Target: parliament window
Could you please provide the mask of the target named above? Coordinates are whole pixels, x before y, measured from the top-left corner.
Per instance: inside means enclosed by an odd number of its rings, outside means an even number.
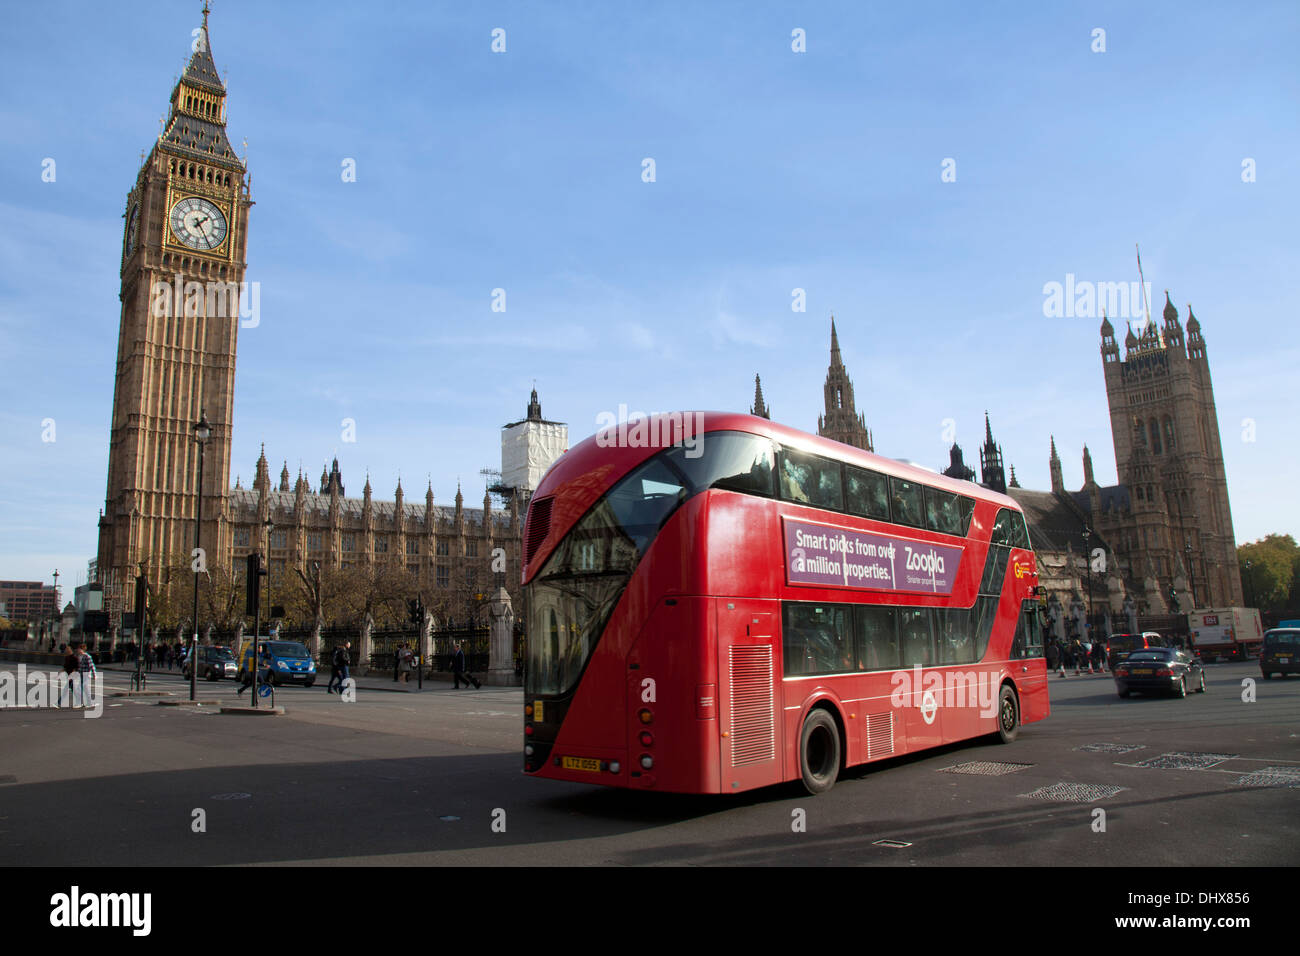
[[[449,556],[449,542],[445,539],[439,539],[436,544],[436,554],[439,556]]]
[[[447,588],[450,584],[450,572],[447,566],[443,565],[436,568],[436,576],[437,586],[441,588]]]

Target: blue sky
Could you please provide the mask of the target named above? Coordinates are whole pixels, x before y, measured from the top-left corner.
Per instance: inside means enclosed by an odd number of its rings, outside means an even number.
[[[591,433],[602,410],[747,409],[757,371],[778,421],[815,431],[834,312],[845,360],[879,452],[941,468],[947,462],[946,419],[975,462],[985,413],[1024,486],[1048,488],[1048,437],[1054,434],[1069,488],[1082,485],[1081,447],[1090,445],[1100,482],[1116,481],[1096,318],[1046,318],[1043,284],[1054,281],[1132,282],[1137,241],[1158,314],[1167,287],[1182,314],[1192,302],[1208,345],[1238,543],[1300,528],[1300,505],[1283,482],[1297,464],[1292,392],[1297,347],[1300,15],[1295,4],[866,4],[280,3],[216,0],[210,21],[214,61],[227,78],[230,140],[247,143],[253,190],[247,277],[261,283],[261,325],[239,332],[232,471],[250,482],[259,450],[316,480],[336,453],[350,493],[359,493],[368,469],[377,495],[390,498],[400,472],[406,493],[451,501],[459,477],[470,504],[483,498],[482,466],[499,467],[499,425],[522,416],[534,379],[547,417],[568,422],[573,443]],[[124,203],[200,20],[200,2],[51,3],[10,7],[0,47],[0,349],[0,577],[84,580],[105,489]],[[492,53],[492,29],[506,30],[506,53]],[[791,311],[792,289],[806,289],[806,312]],[[343,159],[356,160],[356,183],[341,181]],[[356,442],[342,442],[342,419],[356,420]],[[806,31],[806,53],[791,51],[793,29]],[[55,183],[40,178],[45,157],[57,161]],[[491,311],[494,288],[506,290],[506,312]],[[655,159],[656,182],[641,181],[644,158]],[[56,420],[56,441],[41,441],[45,418]],[[1094,29],[1105,29],[1106,52],[1092,52]],[[956,182],[940,181],[946,158],[955,160]],[[1244,159],[1255,160],[1256,182],[1242,182]]]

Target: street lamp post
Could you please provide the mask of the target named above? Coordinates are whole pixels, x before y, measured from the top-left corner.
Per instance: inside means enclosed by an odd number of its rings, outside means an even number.
[[[194,439],[198,445],[198,469],[196,487],[195,550],[201,551],[200,538],[201,534],[202,488],[203,465],[205,444],[211,435],[211,427],[206,419],[205,411],[201,409],[200,420],[192,425]],[[189,659],[191,668],[190,701],[197,700],[198,641],[199,626],[198,617],[199,561],[194,563],[193,598],[193,635]]]
[[[1085,527],[1083,534],[1085,545],[1084,553],[1085,561],[1088,614],[1087,629],[1087,637],[1091,640],[1091,633],[1093,612],[1091,586],[1091,558],[1090,541],[1092,533],[1090,528]]]
[[[53,573],[53,613],[51,635],[53,644],[57,639],[58,634],[59,610],[59,602],[57,584],[59,573],[56,568]]]
[[[1251,559],[1246,559],[1244,565],[1247,575],[1247,582],[1249,590],[1249,605],[1254,606],[1256,602],[1255,590],[1253,582],[1252,563]]]
[[[273,520],[269,517],[263,522],[266,529],[266,547],[265,551],[267,558],[267,588],[268,634],[271,629],[270,623],[273,615],[273,610],[271,584],[271,572],[272,568],[271,553],[272,542],[271,538],[274,526]]]
[[[1189,540],[1184,549],[1187,559],[1187,566],[1189,597],[1191,604],[1191,610],[1195,610],[1196,604],[1194,585],[1194,576],[1192,568],[1192,548]]]

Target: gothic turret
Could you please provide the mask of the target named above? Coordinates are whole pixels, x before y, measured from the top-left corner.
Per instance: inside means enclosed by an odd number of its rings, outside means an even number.
[[[981,470],[981,484],[989,489],[1002,493],[1006,492],[1005,472],[1001,447],[994,442],[987,410],[986,412],[986,441],[980,452]]]
[[[758,374],[755,375],[755,397],[754,404],[750,410],[750,414],[767,419],[771,419],[770,409],[766,404],[763,397],[760,378]]]
[[[279,491],[286,493],[290,491],[289,478],[289,473],[287,467],[287,459],[283,464],[282,470],[280,474],[280,478]]]
[[[869,451],[873,451],[871,435],[865,424],[864,416],[855,410],[853,386],[841,359],[840,350],[834,318],[832,315],[830,364],[824,388],[826,412],[818,420],[818,435]]]
[[[942,471],[942,474],[959,480],[974,481],[975,474],[972,468],[965,464],[962,449],[954,442],[950,449],[950,462],[948,467]]]
[[[1085,444],[1083,451],[1083,463],[1085,487],[1089,487],[1096,484],[1094,477],[1092,460],[1089,450]]]
[[[1054,493],[1063,494],[1065,490],[1064,485],[1061,461],[1057,452],[1054,441],[1054,435],[1051,438],[1051,452],[1049,462],[1049,468],[1051,484],[1051,489]]]

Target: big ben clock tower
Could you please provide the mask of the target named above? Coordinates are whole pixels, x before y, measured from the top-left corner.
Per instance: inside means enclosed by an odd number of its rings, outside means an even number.
[[[120,289],[121,308],[105,508],[99,525],[98,574],[112,609],[130,609],[134,591],[129,585],[144,564],[152,585],[172,591],[177,568],[188,583],[199,481],[203,494],[201,543],[210,562],[229,551],[225,518],[228,493],[239,293],[244,278],[248,214],[251,204],[245,167],[226,136],[226,91],[212,58],[205,3],[202,28],[195,34],[191,59],[172,91],[169,114],[128,195],[125,206]],[[197,475],[198,451],[194,427],[203,415],[212,429],[203,454],[204,475]]]

